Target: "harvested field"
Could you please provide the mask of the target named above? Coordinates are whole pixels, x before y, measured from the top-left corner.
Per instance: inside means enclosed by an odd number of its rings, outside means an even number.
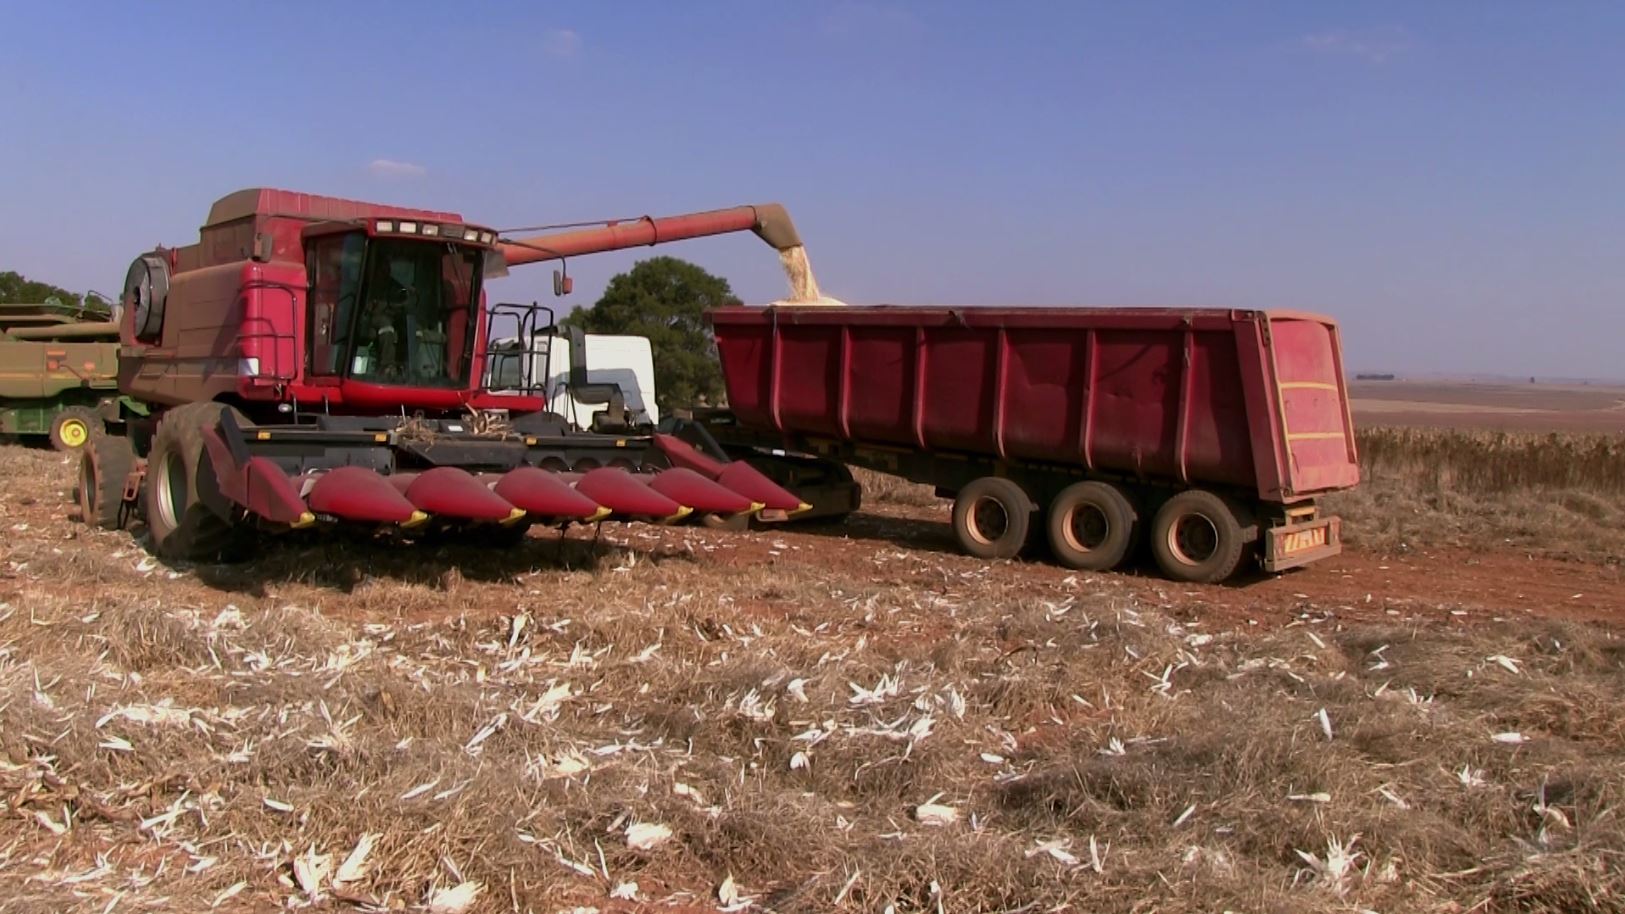
[[[1022,911],[1616,911],[1625,909],[1625,729],[1617,712],[1625,695],[1625,584],[1617,567],[1502,550],[1382,540],[1307,572],[1230,587],[1181,587],[1141,575],[1080,575],[1044,563],[983,563],[950,552],[940,504],[917,488],[893,484],[848,526],[729,534],[686,528],[606,527],[602,537],[538,535],[516,552],[288,542],[244,566],[162,566],[129,533],[92,532],[69,519],[70,464],[50,451],[0,448],[0,522],[8,532],[0,582],[0,910],[505,910]]]
[[[1608,385],[1520,384],[1403,380],[1399,381],[1356,381],[1349,386],[1353,412],[1357,425],[1501,430],[1526,432],[1625,433],[1625,388]]]

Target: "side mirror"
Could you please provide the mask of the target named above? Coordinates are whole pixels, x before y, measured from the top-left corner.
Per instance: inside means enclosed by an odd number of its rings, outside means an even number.
[[[555,296],[563,296],[573,293],[573,278],[558,270],[553,271],[553,287]]]

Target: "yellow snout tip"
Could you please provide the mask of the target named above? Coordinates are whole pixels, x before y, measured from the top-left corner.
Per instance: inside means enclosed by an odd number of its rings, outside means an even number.
[[[424,525],[429,519],[429,515],[421,510],[414,510],[408,519],[400,524],[403,529],[413,529]]]

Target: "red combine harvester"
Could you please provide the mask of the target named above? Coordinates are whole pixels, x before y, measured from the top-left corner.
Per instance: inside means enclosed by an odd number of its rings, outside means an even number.
[[[693,514],[724,518],[774,511],[781,517],[808,507],[746,463],[704,459],[683,441],[619,423],[614,388],[601,393],[609,406],[585,432],[546,411],[539,387],[527,376],[512,390],[485,390],[494,323],[526,340],[553,323],[546,307],[487,304],[481,282],[508,266],[749,229],[781,252],[801,244],[787,215],[779,205],[750,206],[660,219],[645,218],[521,240],[506,239],[453,213],[407,209],[277,190],[251,188],[216,201],[196,244],[145,253],[132,263],[125,283],[119,391],[150,406],[151,416],[127,415],[85,448],[78,492],[85,521],[116,529],[135,512],[145,517],[156,552],[174,559],[240,558],[258,533],[337,526],[402,532],[463,531],[494,541],[515,540],[530,526],[617,519],[667,521]]]
[[[1112,570],[1144,541],[1167,576],[1196,583],[1224,581],[1252,554],[1270,572],[1305,564],[1339,552],[1339,520],[1320,511],[1318,497],[1357,484],[1359,471],[1336,324],[1328,318],[1298,312],[1201,309],[783,306],[766,308],[729,307],[712,312],[730,405],[680,433],[713,453],[752,461],[771,474],[787,460],[852,464],[930,484],[954,502],[953,530],[965,552],[989,558],[1011,558],[1040,530],[1058,561],[1081,570]]]

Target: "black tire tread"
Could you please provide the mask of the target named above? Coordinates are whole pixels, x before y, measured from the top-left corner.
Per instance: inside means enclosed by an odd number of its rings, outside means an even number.
[[[1245,552],[1246,539],[1233,507],[1223,498],[1206,490],[1188,489],[1173,496],[1159,508],[1151,526],[1150,539],[1153,554],[1159,567],[1168,578],[1190,583],[1220,583],[1230,578],[1238,569]],[[1192,564],[1181,559],[1173,553],[1168,544],[1168,531],[1179,519],[1193,513],[1201,514],[1212,522],[1219,538],[1218,546],[1213,555],[1203,562]]]
[[[1036,506],[1020,485],[1007,478],[986,476],[972,481],[957,493],[953,506],[952,527],[956,540],[963,551],[973,556],[993,560],[1014,558],[1026,544]],[[973,521],[972,512],[976,503],[983,498],[994,498],[1004,508],[1008,524],[1004,534],[992,542],[984,542],[973,535],[971,528]]]
[[[125,483],[136,460],[128,439],[121,436],[100,435],[91,437],[82,450],[78,495],[82,521],[108,531],[122,528],[125,515],[123,497]]]
[[[1131,501],[1121,489],[1106,482],[1090,480],[1073,484],[1059,492],[1051,503],[1046,520],[1046,532],[1052,553],[1061,564],[1073,569],[1102,572],[1112,570],[1124,562],[1129,555],[1137,539],[1138,516]],[[1072,547],[1067,535],[1071,515],[1076,507],[1091,505],[1099,508],[1107,520],[1109,531],[1105,541],[1093,549],[1081,550]]]
[[[77,405],[66,407],[58,412],[52,419],[49,435],[51,446],[58,451],[66,453],[73,453],[82,449],[66,444],[60,435],[60,429],[69,419],[78,419],[86,424],[89,431],[86,446],[94,439],[104,434],[104,423],[100,415],[90,407]]]
[[[202,431],[218,423],[221,414],[232,407],[220,403],[198,402],[174,408],[161,418],[152,442],[143,494],[146,507],[146,520],[156,553],[168,559],[191,561],[240,561],[248,556],[252,545],[251,531],[244,525],[219,514],[207,504],[208,498],[201,476],[207,455]],[[167,527],[157,506],[158,482],[166,455],[173,451],[181,456],[187,480],[187,502],[173,530]]]

